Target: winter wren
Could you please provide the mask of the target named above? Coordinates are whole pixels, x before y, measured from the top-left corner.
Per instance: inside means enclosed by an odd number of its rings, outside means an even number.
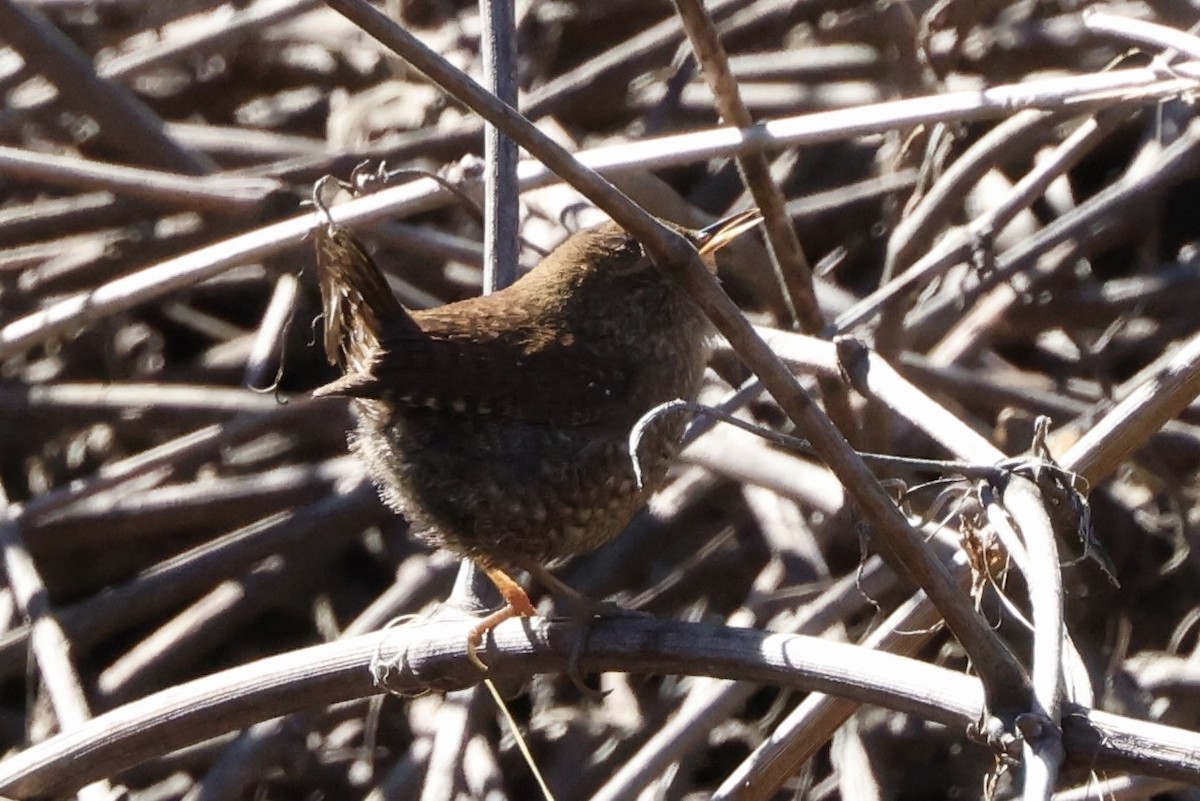
[[[686,419],[675,413],[650,424],[639,450],[644,482],[638,489],[627,444],[631,427],[649,410],[669,400],[696,398],[706,365],[710,333],[706,319],[678,287],[654,266],[636,239],[611,222],[572,235],[515,284],[495,293],[422,311],[408,311],[392,296],[384,277],[360,243],[346,230],[330,225],[315,233],[325,324],[325,355],[343,368],[345,376],[315,391],[316,396],[351,396],[359,422],[349,441],[388,505],[405,516],[423,539],[474,559],[499,588],[507,604],[475,627],[468,644],[472,657],[485,632],[506,618],[535,614],[525,591],[504,571],[514,568],[534,569],[549,560],[594,549],[616,536],[659,485],[678,449]],[[712,253],[759,223],[757,210],[725,219],[701,231],[681,229],[711,266]]]

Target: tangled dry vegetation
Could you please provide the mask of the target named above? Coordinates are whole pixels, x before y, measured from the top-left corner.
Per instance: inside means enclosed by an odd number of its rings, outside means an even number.
[[[654,615],[579,626],[544,619],[501,626],[487,652],[497,684],[556,798],[757,798],[1189,797],[1200,776],[1197,687],[1199,410],[1200,128],[1193,110],[1200,39],[1167,37],[1200,22],[1200,10],[1177,0],[1087,4],[718,0],[709,5],[745,110],[722,88],[725,119],[781,120],[743,139],[722,133],[707,79],[721,73],[694,2],[522,2],[516,24],[522,113],[654,215],[695,226],[753,202],[767,210],[784,288],[762,241],[742,242],[721,261],[722,286],[860,452],[942,460],[939,464],[868,460],[877,482],[729,319],[704,398],[765,429],[810,438],[819,457],[719,424],[693,441],[668,486],[616,541],[558,571],[574,588]],[[420,548],[379,502],[344,449],[349,410],[306,394],[334,376],[314,342],[318,302],[306,232],[318,219],[303,203],[321,175],[345,179],[364,161],[374,178],[334,212],[368,242],[406,305],[430,306],[477,293],[483,258],[479,209],[443,186],[478,199],[481,119],[335,11],[308,0],[155,3],[138,0],[0,0],[0,471],[6,587],[0,595],[0,793],[17,798],[65,795],[164,799],[535,798],[540,792],[510,730],[465,657],[462,621],[426,617],[453,584],[455,560]],[[389,3],[390,16],[456,67],[480,75],[480,11],[466,2]],[[580,192],[528,171],[521,200],[522,265],[597,215]],[[378,696],[367,664],[394,651],[405,661],[385,678],[406,697]],[[395,615],[419,615],[417,624],[371,636]],[[751,365],[773,392],[746,387]]]

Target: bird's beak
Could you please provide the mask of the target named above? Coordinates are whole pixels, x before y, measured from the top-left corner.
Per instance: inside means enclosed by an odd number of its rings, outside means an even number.
[[[745,233],[753,229],[762,223],[762,215],[758,209],[750,209],[722,219],[700,230],[695,244],[700,255],[707,256],[715,253]]]

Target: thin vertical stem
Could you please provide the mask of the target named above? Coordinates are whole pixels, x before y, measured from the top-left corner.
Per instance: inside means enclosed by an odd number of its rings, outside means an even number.
[[[516,142],[489,123],[484,129],[485,186],[484,294],[509,286],[515,280],[518,249],[519,196],[517,177],[518,148]],[[480,0],[482,27],[481,41],[484,82],[494,95],[509,106],[515,108],[518,100],[515,12],[513,0]]]
[[[484,127],[484,230],[483,293],[489,294],[515,282],[518,257],[519,192],[517,175],[518,149],[516,142],[488,122]],[[482,24],[481,41],[484,85],[499,99],[510,107],[516,108],[518,99],[515,9],[513,0],[480,0],[479,7]],[[449,599],[452,604],[469,610],[487,607],[487,600],[496,596],[487,578],[471,559],[464,559]]]

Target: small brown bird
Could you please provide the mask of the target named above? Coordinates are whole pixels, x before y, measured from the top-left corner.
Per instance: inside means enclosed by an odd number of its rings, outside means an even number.
[[[661,483],[679,447],[686,420],[679,414],[664,416],[647,427],[639,453],[643,482],[638,487],[627,442],[631,427],[653,407],[677,399],[695,400],[709,354],[710,325],[685,294],[653,265],[636,239],[612,222],[574,234],[513,285],[496,293],[412,313],[396,300],[372,258],[349,232],[330,224],[315,233],[328,360],[343,367],[343,377],[315,391],[314,396],[351,396],[359,422],[349,441],[388,505],[406,517],[424,540],[474,559],[499,588],[506,606],[480,621],[467,642],[472,659],[485,633],[506,618],[536,614],[523,588],[505,572],[515,567],[539,573],[547,561],[596,548],[615,537]],[[711,266],[713,253],[759,223],[761,215],[754,210],[729,217],[701,231],[681,229]]]

